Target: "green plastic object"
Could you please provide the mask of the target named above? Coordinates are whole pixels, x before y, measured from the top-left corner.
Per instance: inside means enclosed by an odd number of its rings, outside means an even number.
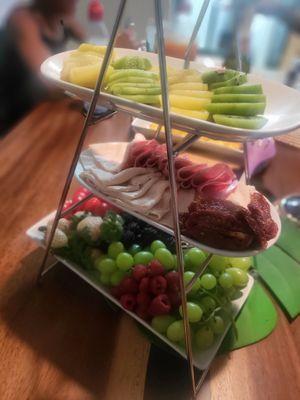
[[[286,311],[294,319],[300,312],[300,264],[277,246],[274,246],[263,253],[256,256],[255,259],[255,266],[260,276],[268,286]]]
[[[261,285],[256,280],[246,302],[236,320],[236,326],[238,334],[237,338],[235,337],[232,327],[227,334],[218,353],[225,352],[243,347],[257,342],[268,336],[273,331],[276,326],[277,320],[277,312],[272,302]]]
[[[282,231],[278,241],[275,245],[279,247],[285,252],[300,263],[300,226],[290,220],[286,218],[282,218],[281,223],[282,221]]]

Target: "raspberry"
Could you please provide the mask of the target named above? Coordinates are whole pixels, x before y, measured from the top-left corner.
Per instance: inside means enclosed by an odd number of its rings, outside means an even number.
[[[134,293],[133,294],[138,292],[138,285],[136,281],[131,277],[126,277],[121,281],[120,286],[121,290],[123,294],[132,293]]]
[[[150,261],[149,265],[148,263],[149,269],[149,275],[151,276],[162,275],[164,272],[164,268],[162,264],[157,260],[153,259],[155,260]]]
[[[138,305],[136,309],[136,313],[140,318],[144,320],[148,320],[150,317],[149,313],[148,312],[147,308],[143,307],[145,306],[139,305]]]
[[[166,293],[169,298],[171,304],[174,309],[179,307],[181,304],[181,299],[180,292],[178,291],[172,291],[170,290]]]
[[[115,287],[112,287],[110,290],[110,294],[111,292],[112,296],[118,299],[121,297],[122,293],[122,291],[119,285]]]
[[[165,276],[166,279],[168,284],[168,289],[172,291],[179,291],[180,289],[179,275],[178,272],[174,271],[170,271],[172,272],[168,272]]]
[[[120,302],[123,307],[128,310],[133,311],[136,304],[136,300],[134,295],[132,294],[123,294],[120,299]]]
[[[161,294],[165,292],[167,287],[167,280],[162,276],[155,276],[151,278],[150,279],[150,283],[149,288],[150,286],[150,291],[155,295]]]
[[[150,295],[146,292],[139,292],[136,299],[138,305],[140,305],[146,308],[148,307],[151,301],[151,299]]]
[[[160,315],[164,315],[169,313],[171,309],[171,304],[169,299],[167,295],[165,294],[160,294],[153,299],[149,307],[148,311],[150,315],[155,316]]]
[[[149,290],[149,285],[150,281],[149,277],[145,277],[143,278],[142,278],[139,284],[139,291],[142,292],[146,292],[146,294]]]
[[[139,282],[143,278],[148,274],[148,269],[145,265],[139,264],[133,268],[132,275],[135,280]]]

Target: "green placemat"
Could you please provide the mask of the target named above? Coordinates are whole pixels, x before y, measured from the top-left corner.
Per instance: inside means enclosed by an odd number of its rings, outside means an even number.
[[[300,226],[290,220],[286,218],[281,218],[282,226],[282,231],[279,239],[275,245],[279,247],[285,252],[300,263]]]
[[[271,290],[288,314],[293,318],[300,314],[300,264],[278,247],[274,246],[255,257],[255,267],[262,278]]]
[[[252,344],[261,340],[270,334],[276,326],[277,320],[277,312],[272,302],[260,284],[256,280],[245,304],[236,320],[236,324],[238,335],[236,339],[232,328],[230,329],[223,342],[219,352],[225,352],[246,346]]]

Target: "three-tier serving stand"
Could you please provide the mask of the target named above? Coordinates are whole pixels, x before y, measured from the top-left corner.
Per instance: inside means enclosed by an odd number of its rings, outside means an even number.
[[[191,381],[192,397],[195,398],[202,384],[209,369],[209,366],[203,371],[198,382],[196,382],[194,366],[190,328],[187,315],[187,294],[191,289],[197,278],[204,272],[213,254],[208,255],[191,281],[185,286],[183,277],[184,269],[182,241],[201,247],[199,243],[181,235],[179,223],[177,192],[174,163],[175,156],[180,152],[188,148],[191,144],[202,136],[229,141],[243,142],[244,150],[245,172],[247,180],[249,179],[247,150],[246,144],[249,139],[249,135],[238,133],[234,135],[224,132],[219,133],[216,127],[213,131],[201,127],[200,129],[187,123],[179,123],[173,120],[170,111],[168,96],[168,84],[165,52],[162,7],[162,0],[154,0],[155,20],[157,36],[157,43],[159,66],[162,94],[162,109],[159,116],[144,112],[133,105],[124,105],[121,100],[110,104],[113,110],[128,113],[132,116],[141,118],[148,121],[158,123],[157,133],[164,127],[169,173],[169,179],[171,195],[171,206],[173,222],[173,230],[165,227],[143,216],[135,215],[161,229],[174,235],[176,242],[176,250],[178,265],[185,337],[186,353]],[[42,277],[50,268],[46,266],[51,249],[51,245],[59,219],[90,198],[94,193],[89,194],[83,199],[70,207],[66,212],[63,208],[89,128],[92,123],[93,116],[98,100],[104,99],[108,96],[100,91],[107,68],[109,64],[116,37],[125,8],[127,0],[120,0],[120,2],[110,38],[89,107],[80,136],[63,189],[57,209],[38,276],[38,283]],[[189,68],[191,51],[195,40],[209,4],[210,0],[204,0],[194,27],[184,59],[184,68]],[[172,137],[172,128],[186,132],[186,136],[174,147]],[[100,121],[108,117],[104,115]],[[129,210],[128,213],[135,214]],[[99,196],[103,195],[98,191]]]

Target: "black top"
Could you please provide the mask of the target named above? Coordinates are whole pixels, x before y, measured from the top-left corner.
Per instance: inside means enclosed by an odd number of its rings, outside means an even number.
[[[45,99],[47,94],[46,90],[38,76],[28,68],[13,38],[5,30],[0,32],[0,134],[6,131],[19,119],[41,100]],[[53,54],[63,51],[67,39],[70,35],[69,30],[63,26],[63,37],[59,40],[54,40],[46,36],[41,33],[41,38],[49,50]]]

